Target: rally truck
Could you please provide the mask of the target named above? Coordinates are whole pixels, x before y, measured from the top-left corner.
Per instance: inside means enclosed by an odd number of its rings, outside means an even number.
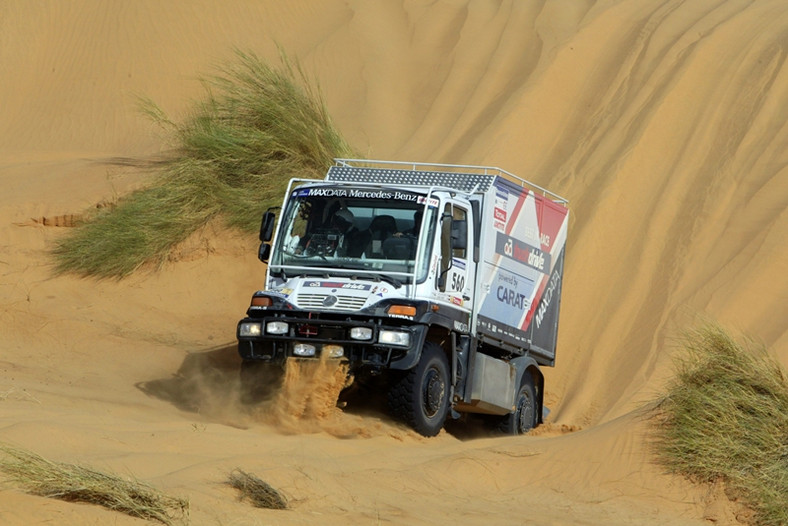
[[[558,324],[569,213],[567,200],[500,168],[338,158],[323,180],[291,179],[279,213],[270,210],[262,215],[259,258],[267,265],[264,289],[254,293],[246,316],[237,325],[238,350],[242,359],[240,375],[244,396],[251,401],[273,386],[288,360],[340,360],[347,364],[348,377],[384,391],[390,412],[424,436],[435,436],[448,419],[476,414],[506,434],[522,434],[542,422],[544,383],[541,367],[555,365]]]

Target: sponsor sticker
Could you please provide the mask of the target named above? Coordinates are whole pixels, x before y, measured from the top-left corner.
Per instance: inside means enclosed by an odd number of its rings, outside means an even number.
[[[510,308],[514,308],[520,311],[527,310],[531,304],[529,296],[532,290],[532,281],[516,274],[500,269],[498,269],[494,295],[498,301]]]
[[[279,296],[285,298],[289,297],[293,292],[293,289],[289,288],[281,288],[279,289],[273,289],[268,291],[269,296],[270,295],[274,295]]]
[[[418,202],[423,203],[425,198],[420,194],[404,191],[380,190],[359,189],[336,187],[315,187],[311,188],[305,188],[296,190],[293,195],[299,197],[349,198],[372,199],[405,201]]]
[[[305,287],[330,288],[348,290],[370,290],[373,285],[358,283],[347,283],[328,281],[305,281],[303,285]]]
[[[509,193],[507,189],[503,187],[495,185],[496,197],[496,206],[499,206],[499,203],[503,203],[502,208],[506,209],[506,204],[509,198]]]
[[[543,273],[549,272],[551,265],[551,257],[549,253],[544,251],[537,247],[530,245],[498,231],[496,241],[496,253],[500,254],[511,259],[535,269]]]
[[[439,200],[435,198],[430,198],[428,204],[433,207],[437,207],[439,204]],[[426,197],[424,196],[419,196],[417,200],[418,204],[423,204],[428,201]]]
[[[535,319],[537,328],[540,328],[542,322],[545,315],[548,310],[554,295],[555,291],[560,283],[561,277],[558,272],[554,272],[539,304]]]
[[[293,291],[290,289],[274,289],[265,291],[266,295],[273,296],[283,298],[287,298],[289,293],[285,291],[289,291],[288,290],[291,292]]]

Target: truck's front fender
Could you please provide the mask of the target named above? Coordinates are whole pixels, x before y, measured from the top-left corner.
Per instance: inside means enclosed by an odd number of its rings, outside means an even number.
[[[408,370],[416,366],[419,362],[426,337],[427,327],[423,325],[417,325],[412,327],[414,340],[408,352],[401,358],[391,362],[389,368],[396,370]]]

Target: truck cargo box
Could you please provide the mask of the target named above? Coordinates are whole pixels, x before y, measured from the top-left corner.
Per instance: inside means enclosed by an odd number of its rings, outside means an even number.
[[[496,177],[484,200],[481,225],[480,250],[481,257],[477,295],[480,305],[476,318],[476,330],[483,338],[508,345],[516,355],[520,349],[529,349],[532,355],[543,365],[554,365],[565,248],[568,225],[568,208],[532,190],[501,177]]]

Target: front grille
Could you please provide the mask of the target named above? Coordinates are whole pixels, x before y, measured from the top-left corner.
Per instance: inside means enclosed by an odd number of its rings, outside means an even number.
[[[346,332],[343,327],[319,324],[304,323],[296,326],[295,336],[301,338],[313,338],[331,341],[342,341],[347,339]]]
[[[336,295],[337,301],[331,305],[326,305],[326,299],[331,295],[327,294],[313,294],[303,293],[297,295],[296,300],[297,307],[308,309],[349,310],[357,310],[363,307],[367,298],[342,295]]]

